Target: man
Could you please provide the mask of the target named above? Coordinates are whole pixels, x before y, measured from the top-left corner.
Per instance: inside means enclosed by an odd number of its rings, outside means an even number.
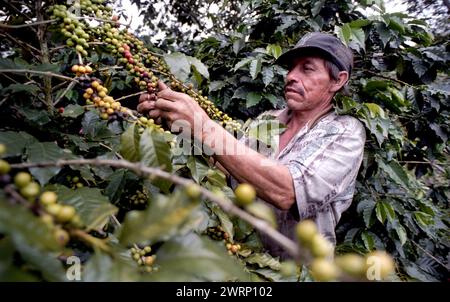
[[[302,219],[314,219],[320,232],[332,242],[337,242],[334,229],[343,212],[350,206],[354,192],[356,178],[362,159],[365,140],[365,130],[361,123],[353,117],[336,115],[333,110],[332,100],[335,94],[344,87],[350,76],[353,65],[353,56],[351,50],[330,34],[320,33],[312,33],[303,37],[294,48],[282,55],[276,62],[287,67],[289,71],[285,80],[285,91],[286,109],[272,112],[287,127],[280,135],[278,149],[261,154],[244,145],[211,119],[207,115],[194,100],[185,94],[172,91],[162,84],[156,101],[149,101],[146,95],[141,96],[138,110],[154,118],[164,118],[169,124],[181,119],[194,130],[194,116],[200,124],[201,131],[194,132],[194,136],[215,152],[214,158],[231,176],[234,183],[250,183],[256,190],[258,197],[273,207],[275,211],[280,232],[293,239],[295,226]],[[262,235],[263,242],[272,255],[286,257],[286,253],[268,238]],[[244,155],[224,154],[224,147],[244,148]],[[219,138],[222,145],[212,138]]]

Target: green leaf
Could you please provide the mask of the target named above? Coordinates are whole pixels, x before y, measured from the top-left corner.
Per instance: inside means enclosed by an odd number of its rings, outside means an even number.
[[[148,208],[144,211],[134,211],[128,212],[125,218],[120,235],[120,242],[126,245],[133,243],[147,242],[148,241],[155,242],[159,240],[167,240],[176,234],[180,225],[185,222],[197,206],[197,204],[188,200],[187,196],[180,191],[176,191],[172,196],[166,196],[160,195],[151,202]]]
[[[34,276],[18,268],[14,265],[14,261],[15,247],[10,236],[2,238],[0,241],[0,282],[33,282],[40,281]]]
[[[351,28],[351,36],[350,41],[352,41],[355,45],[355,49],[357,50],[361,49],[365,50],[365,34],[363,30],[364,29],[359,28],[355,29],[356,28]]]
[[[244,59],[240,61],[234,66],[233,70],[234,72],[246,65],[247,65],[254,59],[252,58],[244,58]]]
[[[33,84],[25,85],[27,84],[12,84],[4,88],[4,92],[9,92],[13,93],[22,92],[26,92],[32,95],[36,95],[40,89],[39,88],[37,85]]]
[[[407,233],[405,229],[402,225],[396,223],[394,228],[399,238],[400,242],[402,246],[405,244],[408,239],[407,237]]]
[[[189,61],[191,65],[193,65],[198,72],[206,79],[209,79],[209,73],[207,67],[198,59],[194,57],[187,56]]]
[[[236,54],[237,55],[241,49],[245,46],[245,38],[240,38],[236,40],[233,43],[233,50],[234,54]]]
[[[173,53],[164,55],[164,59],[168,66],[169,66],[171,73],[175,75],[176,78],[183,82],[187,80],[190,73],[191,64],[190,63],[186,55],[183,54],[179,52],[175,52]]]
[[[349,23],[349,26],[352,28],[359,28],[364,27],[372,23],[372,21],[367,19],[357,19],[359,20],[355,20]]]
[[[398,184],[405,188],[409,188],[410,186],[409,179],[407,173],[405,172],[403,167],[395,161],[393,160],[387,163],[384,159],[378,158],[376,160],[380,168],[381,169],[393,180]]]
[[[138,161],[140,158],[140,136],[138,130],[138,125],[135,123],[131,123],[125,132],[121,135],[120,144],[120,153],[126,160],[133,161]]]
[[[234,258],[228,255],[223,244],[219,245],[209,239],[204,237],[200,237],[193,233],[184,236],[175,238],[163,244],[157,253],[156,264],[160,266],[160,270],[149,277],[150,281],[167,281],[174,282],[181,281],[185,282],[200,281],[249,281],[249,276],[240,263]]]
[[[274,73],[273,68],[269,67],[264,67],[262,71],[263,81],[264,85],[267,86],[271,83],[274,77]]]
[[[416,222],[420,225],[424,227],[426,227],[432,224],[433,224],[433,216],[429,214],[420,211],[416,211],[415,213],[414,211],[414,218]]]
[[[107,121],[101,120],[98,114],[92,110],[85,113],[82,120],[82,125],[83,133],[86,134],[86,137],[91,140],[99,140],[103,142],[105,138],[115,136],[107,126]]]
[[[37,125],[42,126],[50,122],[50,118],[48,114],[45,110],[40,110],[28,108],[22,108],[18,109],[20,113],[24,115],[25,119],[32,122],[32,123],[36,123]]]
[[[32,144],[38,141],[34,137],[25,132],[0,131],[0,143],[6,145],[6,151],[3,156],[7,157],[18,156],[22,155],[24,150],[27,145]]]
[[[269,44],[266,48],[267,55],[268,54],[272,56],[276,59],[281,55],[282,51],[282,49],[280,45],[276,44]]]
[[[140,281],[141,275],[137,269],[137,265],[131,261],[127,261],[120,257],[115,257],[113,259],[108,255],[101,253],[94,253],[84,267],[82,277],[84,282],[127,282]]]
[[[65,107],[64,111],[61,115],[65,117],[68,117],[75,118],[79,116],[84,113],[84,108],[82,107],[83,106],[70,104],[66,107]]]
[[[65,204],[73,206],[80,217],[82,222],[85,224],[88,230],[102,229],[108,221],[110,216],[116,214],[118,210],[114,205],[110,204],[108,198],[101,194],[101,189],[85,187],[74,190],[72,190],[62,185],[52,185],[47,188],[53,191],[57,194],[61,204]]]
[[[212,211],[214,215],[216,215],[220,222],[220,224],[225,232],[230,236],[229,240],[233,243],[234,233],[234,229],[233,224],[228,215],[228,214],[223,211],[220,207],[215,204],[211,204],[210,206],[210,210]]]
[[[208,165],[198,158],[194,156],[189,156],[186,165],[190,171],[193,178],[197,183],[199,183],[205,178],[207,174],[209,169]]]
[[[244,86],[242,86],[238,88],[234,91],[233,97],[232,95],[233,100],[235,98],[242,99],[246,99],[247,95],[249,92],[249,90]]]
[[[261,59],[258,58],[251,61],[249,69],[250,75],[251,75],[253,80],[255,80],[260,72],[261,70]]]
[[[383,225],[387,217],[389,221],[391,221],[395,218],[395,214],[394,210],[391,205],[384,201],[379,201],[381,202],[377,202],[375,210],[377,218]]]
[[[262,97],[263,96],[259,93],[255,92],[249,92],[246,97],[246,107],[248,108],[256,105],[261,101]]]
[[[280,270],[281,266],[280,262],[267,253],[262,254],[260,253],[253,253],[253,254],[246,258],[245,257],[245,262],[252,264],[257,264],[260,268],[267,267],[268,267],[274,270]]]
[[[367,250],[371,251],[374,249],[374,245],[375,243],[374,238],[371,233],[365,231],[361,233],[361,237],[363,241],[364,245]]]
[[[55,143],[51,142],[36,142],[26,147],[27,158],[27,162],[33,163],[44,162],[54,162],[60,159],[68,158],[73,154],[68,150],[59,148]],[[45,185],[52,177],[59,173],[61,169],[60,167],[52,167],[48,168],[30,168],[31,174],[38,180],[41,185]]]
[[[350,24],[345,23],[342,27],[337,26],[336,29],[338,35],[342,42],[346,45],[348,45],[349,42],[351,37],[351,29],[349,25]]]
[[[140,139],[139,146],[140,161],[144,164],[151,167],[158,167],[170,172],[172,170],[170,146],[167,143],[164,137],[164,135],[149,128],[147,128],[141,135]]]

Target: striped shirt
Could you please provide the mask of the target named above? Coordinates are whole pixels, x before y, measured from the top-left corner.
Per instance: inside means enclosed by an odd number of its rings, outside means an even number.
[[[335,228],[343,212],[350,206],[354,193],[357,174],[362,161],[365,141],[365,130],[362,124],[355,118],[330,112],[320,118],[312,125],[306,125],[290,140],[284,149],[278,152],[279,133],[272,138],[276,145],[262,148],[259,141],[258,152],[286,166],[289,170],[293,180],[296,202],[289,210],[281,210],[267,203],[275,212],[279,231],[291,239],[295,239],[295,226],[300,220],[311,219],[316,223],[320,233],[334,244],[336,243]],[[274,256],[279,256],[283,259],[288,258],[287,253],[267,236],[260,234],[264,247]],[[253,123],[272,117],[283,123],[289,118],[289,109],[265,112],[257,118]],[[255,139],[244,135],[240,140],[250,147],[254,149],[257,144]],[[231,184],[234,189],[237,185],[237,181],[231,177]]]

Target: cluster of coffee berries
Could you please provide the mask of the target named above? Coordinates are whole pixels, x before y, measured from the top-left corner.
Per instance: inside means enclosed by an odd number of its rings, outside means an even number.
[[[379,278],[382,279],[386,277],[394,271],[394,263],[391,257],[386,252],[376,251],[365,256],[366,257],[356,254],[346,254],[338,256],[332,261],[334,249],[333,245],[322,235],[318,231],[316,224],[310,220],[305,220],[296,225],[296,233],[298,241],[309,250],[313,258],[310,267],[313,277],[318,281],[330,281],[335,280],[339,277],[345,275],[354,278],[362,278],[366,277],[368,269],[371,265],[378,265],[379,271]]]
[[[82,180],[77,176],[70,176],[70,175],[66,177],[67,182],[68,180],[69,186],[73,189],[80,188],[84,187],[84,184]]]
[[[241,245],[239,244],[234,244],[230,242],[228,242],[227,244],[226,242],[226,247],[228,251],[229,256],[230,255],[234,255],[238,253],[241,249]]]
[[[161,127],[161,125],[156,124],[153,119],[150,118],[150,119],[143,116],[142,116],[137,119],[137,125],[139,125],[139,130],[138,128],[139,133],[143,133],[146,128],[150,128],[157,131],[161,133],[163,133],[165,132],[164,128]]]
[[[206,235],[207,235],[214,240],[223,240],[228,241],[229,238],[229,234],[223,230],[222,226],[218,225],[220,226],[213,227],[209,227],[206,231]]]
[[[112,96],[108,95],[108,89],[101,84],[97,79],[91,82],[89,87],[85,89],[83,97],[88,105],[92,104],[99,109],[100,113],[100,117],[105,120],[114,120],[120,117],[120,118],[125,117],[129,115],[131,111],[124,107],[122,107],[121,103],[115,100]]]
[[[142,248],[135,246],[130,249],[131,256],[134,261],[141,267],[143,272],[151,272],[155,270],[154,266],[153,265],[156,259],[156,255],[150,255],[150,254],[152,250],[150,246],[146,246]]]
[[[83,75],[92,73],[93,71],[92,67],[91,67],[88,65],[74,65],[71,67],[71,71],[76,74],[77,77],[79,77]]]
[[[70,238],[68,232],[63,228],[68,227],[75,228],[79,228],[83,227],[81,220],[74,207],[70,205],[66,205],[58,203],[58,197],[56,193],[51,191],[44,191],[40,196],[39,201],[45,212],[40,218],[50,227],[54,229],[54,233],[56,238],[58,242],[61,246],[65,246],[68,242]]]
[[[134,204],[135,205],[143,204],[147,204],[149,198],[147,193],[146,190],[141,190],[143,191],[137,190],[130,198],[130,203]]]
[[[60,23],[62,34],[67,37],[67,44],[75,47],[78,53],[84,56],[88,54],[89,43],[105,43],[107,50],[118,58],[118,62],[124,66],[130,76],[134,76],[134,81],[140,89],[145,91],[155,98],[158,90],[158,80],[161,75],[168,78],[173,89],[189,94],[206,112],[211,118],[218,121],[229,130],[236,131],[240,128],[240,124],[233,120],[221,111],[206,97],[202,95],[201,91],[196,92],[191,84],[186,85],[177,80],[161,57],[149,51],[141,40],[129,32],[126,28],[120,29],[117,16],[112,16],[110,8],[104,2],[84,0],[76,6],[86,17],[75,16],[65,5],[55,5],[50,8],[53,17],[57,19]],[[100,81],[92,81],[93,85],[85,90],[83,96],[89,105],[93,104],[100,109],[101,118],[111,120],[119,118],[119,112],[130,114],[129,109],[123,107],[104,91],[93,86]],[[92,72],[91,66],[77,65],[72,67],[77,76],[87,75]],[[84,21],[87,19],[101,16],[100,25],[95,26]],[[138,122],[142,126],[147,126],[151,120],[146,123]]]

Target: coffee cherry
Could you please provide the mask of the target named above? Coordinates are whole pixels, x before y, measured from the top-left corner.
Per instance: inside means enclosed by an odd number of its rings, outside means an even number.
[[[191,184],[186,187],[186,193],[189,198],[194,200],[199,198],[201,194],[201,192],[200,187],[196,184]]]
[[[40,188],[39,184],[35,182],[32,182],[20,189],[20,194],[26,198],[32,198],[36,197],[39,193],[40,192]]]
[[[309,244],[314,236],[318,233],[317,227],[316,226],[314,222],[310,220],[304,220],[297,224],[296,229],[296,234],[299,241],[304,244]]]
[[[330,261],[323,259],[315,259],[311,264],[311,272],[313,276],[316,281],[331,281],[335,279],[338,275],[338,270],[336,266]]]
[[[75,208],[73,206],[63,205],[60,210],[56,215],[56,219],[60,222],[64,223],[69,221],[75,216],[76,212]]]
[[[311,250],[312,254],[316,257],[327,257],[332,255],[334,251],[334,248],[332,244],[324,237],[320,234],[315,234],[317,235],[314,235],[311,241]]]
[[[79,66],[77,65],[73,65],[71,69],[72,71],[72,72],[76,73],[79,72]]]
[[[60,228],[56,228],[54,232],[54,236],[56,240],[60,245],[60,246],[64,246],[69,242],[70,238],[69,234],[64,230]]]
[[[10,164],[7,162],[3,160],[0,160],[0,175],[7,174],[11,169]]]
[[[40,197],[40,201],[42,205],[47,206],[51,204],[55,204],[57,202],[57,198],[58,198],[56,193],[51,191],[46,191],[42,193]]]
[[[51,215],[56,217],[58,215],[62,208],[62,205],[55,203],[54,204],[50,204],[45,208],[46,212],[50,214]]]
[[[343,271],[348,274],[357,277],[364,276],[366,272],[366,262],[365,258],[359,255],[355,254],[345,254],[347,255],[342,255],[335,258],[335,262],[338,267]]]
[[[242,206],[248,205],[252,203],[256,197],[256,192],[254,188],[249,184],[244,183],[239,185],[238,185],[235,191],[236,199],[237,203]]]

